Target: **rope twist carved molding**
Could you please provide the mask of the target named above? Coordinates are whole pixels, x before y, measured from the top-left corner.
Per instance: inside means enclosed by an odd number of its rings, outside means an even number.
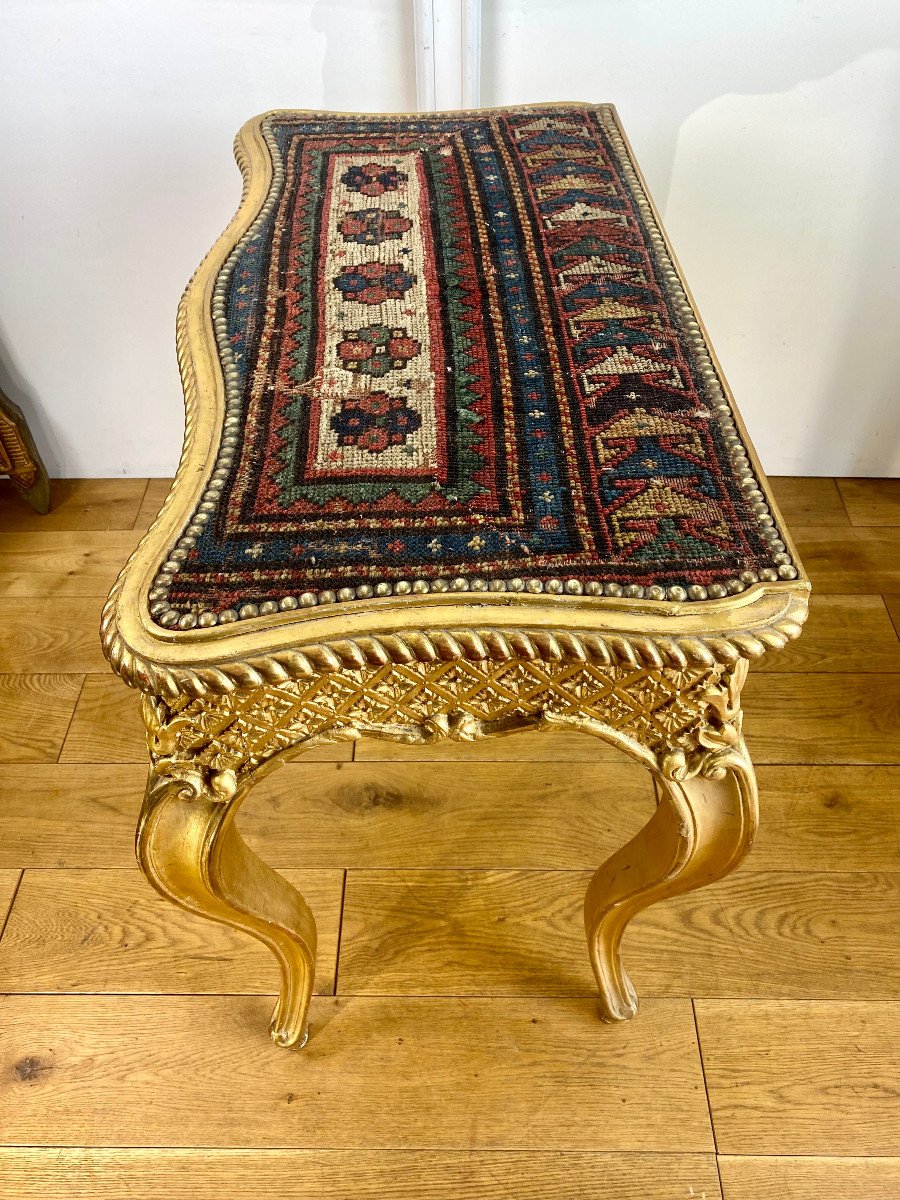
[[[288,647],[264,655],[202,667],[162,665],[132,652],[117,629],[115,587],[103,613],[102,636],[105,653],[116,671],[135,687],[172,699],[183,694],[199,697],[311,677],[327,672],[376,666],[443,661],[504,662],[519,660],[554,662],[570,660],[602,665],[684,669],[691,667],[733,666],[741,660],[755,660],[770,650],[777,650],[799,635],[807,610],[806,597],[787,596],[780,617],[757,628],[690,636],[562,630],[524,630],[520,628],[405,630],[401,633],[375,633],[294,648]]]
[[[183,695],[171,702],[145,695],[143,709],[155,771],[178,778],[195,794],[202,781],[224,800],[232,797],[240,782],[275,757],[311,744],[373,736],[405,742],[429,743],[446,739],[469,741],[537,727],[574,729],[603,738],[672,779],[683,780],[701,775],[719,779],[727,768],[743,765],[746,757],[740,731],[739,695],[747,664],[651,668],[572,661],[545,662],[519,659],[503,662],[446,661],[368,666],[253,687],[199,700]]]

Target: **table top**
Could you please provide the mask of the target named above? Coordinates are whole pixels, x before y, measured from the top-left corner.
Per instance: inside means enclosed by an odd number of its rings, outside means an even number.
[[[611,105],[566,104],[421,115],[272,112],[246,124],[236,143],[246,191],[237,215],[191,283],[179,314],[178,342],[188,413],[185,456],[168,505],[114,594],[106,625],[108,650],[123,652],[121,611],[127,607],[148,651],[180,639],[211,662],[242,638],[258,652],[296,637],[356,626],[410,621],[445,629],[465,607],[546,614],[533,620],[598,625],[598,613],[628,613],[634,625],[688,615],[686,628],[716,632],[735,625],[735,611],[769,622],[789,608],[793,626],[808,587]]]

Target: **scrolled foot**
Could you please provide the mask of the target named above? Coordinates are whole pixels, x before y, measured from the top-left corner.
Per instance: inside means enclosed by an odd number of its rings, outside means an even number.
[[[277,1045],[283,1048],[300,1050],[307,1044],[309,1037],[309,1028],[308,1021],[300,1030],[295,1026],[282,1024],[277,1017],[273,1016],[269,1030],[272,1041]]]
[[[312,988],[314,962],[309,958],[307,946],[297,946],[286,944],[281,948],[288,960],[283,972],[283,985],[275,1006],[269,1028],[270,1036],[277,1045],[287,1048],[300,1049],[305,1046],[309,1036],[308,1012]],[[315,948],[313,944],[313,960]]]
[[[600,987],[598,1002],[599,1013],[602,1021],[612,1023],[629,1020],[637,1014],[639,1006],[638,999],[631,980],[624,968],[620,968],[620,978],[606,980],[604,985]]]

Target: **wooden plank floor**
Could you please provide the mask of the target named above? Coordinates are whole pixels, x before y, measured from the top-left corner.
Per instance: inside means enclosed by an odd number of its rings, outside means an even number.
[[[645,773],[607,748],[577,736],[532,735],[431,751],[376,742],[327,748],[274,774],[257,788],[240,819],[247,840],[307,894],[321,934],[310,1044],[300,1055],[277,1050],[264,1035],[275,980],[274,963],[255,942],[180,912],[154,895],[133,864],[133,835],[146,761],[135,696],[108,672],[96,642],[100,607],[115,574],[164,499],[165,480],[57,481],[52,513],[39,519],[0,484],[0,1197],[8,1198],[307,1197],[517,1197],[559,1200],[810,1200],[841,1195],[883,1200],[900,1192],[900,482],[783,478],[772,482],[817,590],[804,638],[750,673],[745,722],[761,785],[762,829],[749,862],[724,882],[651,909],[630,928],[625,951],[643,1004],[636,1021],[611,1028],[597,1020],[579,905],[591,870],[641,826],[653,806]]]

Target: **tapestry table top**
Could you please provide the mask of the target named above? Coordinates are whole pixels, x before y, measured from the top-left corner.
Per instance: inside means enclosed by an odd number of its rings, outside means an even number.
[[[553,106],[400,117],[281,112],[268,115],[261,127],[274,166],[267,200],[218,273],[210,305],[225,393],[223,428],[210,481],[152,583],[149,611],[160,625],[188,629],[310,606],[441,591],[508,591],[700,601],[740,592],[755,582],[798,578],[734,413],[611,106]]]

